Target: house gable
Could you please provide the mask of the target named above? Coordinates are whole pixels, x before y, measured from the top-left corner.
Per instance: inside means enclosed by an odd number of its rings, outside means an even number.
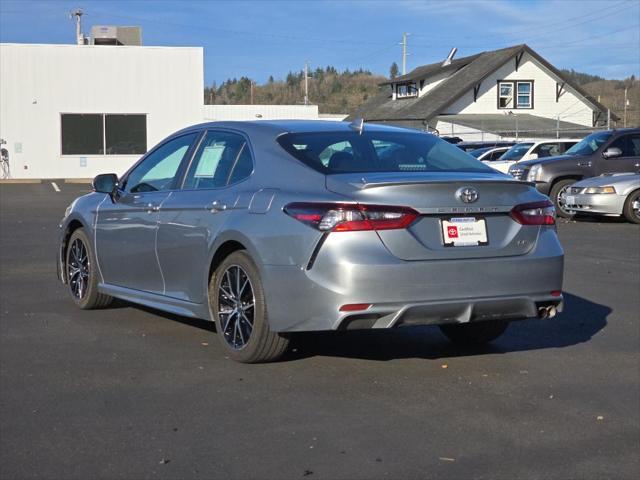
[[[563,80],[550,71],[528,52],[524,51],[516,71],[516,57],[510,59],[482,80],[476,94],[473,89],[468,90],[459,98],[443,110],[442,114],[458,114],[525,113],[548,118],[555,118],[559,116],[561,121],[569,122],[592,127],[593,117],[593,112],[598,109]],[[513,82],[516,86],[518,81],[532,82],[531,108],[500,108],[498,99],[499,85],[501,81]],[[513,96],[517,95],[514,87]]]

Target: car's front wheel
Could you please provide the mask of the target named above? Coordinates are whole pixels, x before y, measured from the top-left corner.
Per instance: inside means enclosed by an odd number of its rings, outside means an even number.
[[[277,360],[285,351],[288,345],[288,339],[285,335],[270,331],[264,292],[257,267],[249,255],[241,250],[231,254],[219,265],[211,279],[209,289],[210,306],[215,321],[219,339],[227,354],[234,360],[245,363],[257,363]]]
[[[103,308],[107,306],[113,301],[112,297],[98,292],[98,274],[96,268],[95,256],[92,250],[90,241],[84,229],[80,227],[74,231],[69,239],[67,246],[65,262],[65,273],[69,292],[76,305],[82,309],[90,309]]]
[[[509,322],[494,320],[459,324],[450,324],[440,325],[441,331],[454,343],[464,345],[479,345],[488,343],[498,338],[507,329]]]
[[[571,218],[575,215],[567,209],[566,197],[569,189],[577,180],[572,179],[564,179],[566,180],[561,180],[554,184],[549,195],[555,207],[557,216],[564,218]]]
[[[640,190],[636,190],[629,195],[626,200],[624,204],[623,211],[624,216],[628,221],[633,223],[640,224]]]

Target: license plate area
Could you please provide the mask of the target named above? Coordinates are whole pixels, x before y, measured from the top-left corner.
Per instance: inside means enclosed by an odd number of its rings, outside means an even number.
[[[485,218],[469,217],[453,217],[441,219],[441,226],[443,245],[447,247],[481,246],[488,245],[488,240],[486,222]]]

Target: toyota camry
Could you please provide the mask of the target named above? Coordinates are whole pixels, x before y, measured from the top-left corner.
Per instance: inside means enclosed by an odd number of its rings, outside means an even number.
[[[562,308],[563,250],[557,238],[553,205],[530,184],[499,173],[450,144],[428,133],[372,124],[312,121],[213,122],[186,128],[160,142],[123,175],[99,174],[93,181],[93,192],[74,200],[61,222],[58,273],[78,308],[106,308],[115,297],[176,314],[213,321],[222,345],[230,357],[241,362],[273,361],[283,355],[293,332],[327,330],[386,329],[435,324],[455,343],[482,343],[492,341],[502,334],[511,320],[552,316]]]

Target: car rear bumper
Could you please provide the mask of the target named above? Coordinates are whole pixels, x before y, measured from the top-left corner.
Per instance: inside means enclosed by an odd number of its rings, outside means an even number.
[[[404,325],[453,323],[485,320],[536,317],[541,306],[553,305],[562,308],[562,297],[550,294],[562,290],[563,268],[563,252],[553,229],[541,228],[536,247],[528,254],[519,256],[448,260],[404,261],[392,256],[374,232],[331,233],[322,246],[312,267],[302,266],[262,266],[270,325],[274,331],[300,331],[363,328],[388,328]],[[343,305],[363,304],[371,305],[364,310],[347,312],[339,311]]]
[[[612,215],[621,215],[622,213],[625,197],[614,194],[574,194],[567,196],[567,210],[577,213],[586,213]],[[573,202],[569,203],[570,197],[573,197]]]

